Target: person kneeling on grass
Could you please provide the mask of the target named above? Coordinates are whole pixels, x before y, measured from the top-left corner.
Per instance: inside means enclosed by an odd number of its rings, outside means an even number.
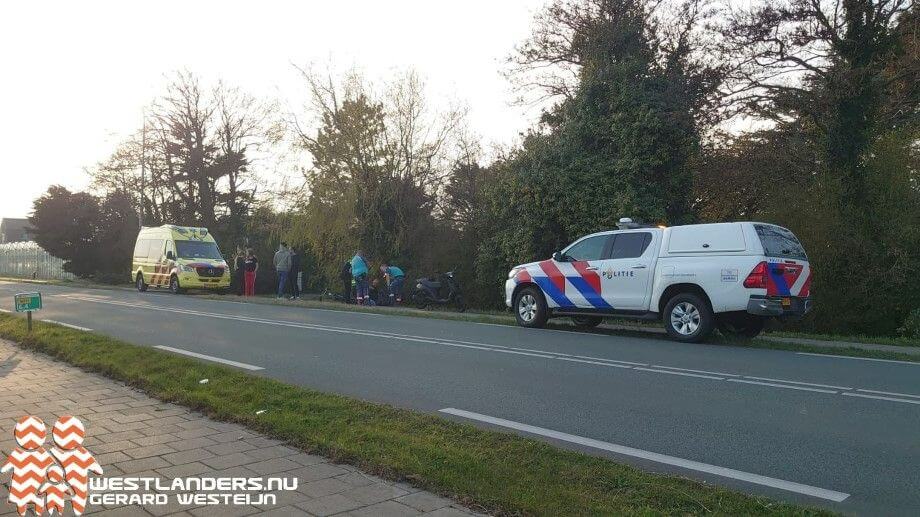
[[[405,278],[405,274],[399,267],[389,265],[385,263],[380,266],[380,270],[386,280],[388,288],[391,305],[394,299],[396,303],[402,303],[402,288]]]

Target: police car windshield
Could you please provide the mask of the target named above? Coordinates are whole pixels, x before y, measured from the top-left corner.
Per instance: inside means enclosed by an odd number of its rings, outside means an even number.
[[[216,244],[212,242],[192,241],[176,241],[177,251],[178,257],[190,259],[223,259]]]
[[[779,257],[804,260],[808,260],[804,249],[792,232],[784,228],[771,225],[756,224],[755,227],[757,233],[763,246],[765,255],[771,257]]]

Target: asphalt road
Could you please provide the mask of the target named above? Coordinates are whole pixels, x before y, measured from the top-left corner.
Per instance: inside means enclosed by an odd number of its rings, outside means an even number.
[[[711,345],[680,344],[657,338],[635,338],[340,311],[239,303],[230,295],[225,302],[163,293],[41,286],[45,307],[36,317],[85,327],[142,345],[161,346],[235,362],[254,373],[313,388],[386,403],[523,434],[659,472],[671,472],[753,493],[864,515],[918,515],[920,507],[920,364],[847,358]],[[0,307],[11,307],[13,293],[36,290],[37,285],[0,283]]]

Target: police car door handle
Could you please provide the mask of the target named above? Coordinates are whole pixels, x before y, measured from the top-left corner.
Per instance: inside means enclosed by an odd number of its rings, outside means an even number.
[[[631,266],[631,269],[645,269],[647,266],[643,264],[639,264]]]
[[[586,270],[593,271],[595,271],[599,269],[598,267],[594,266],[588,266],[587,265]]]

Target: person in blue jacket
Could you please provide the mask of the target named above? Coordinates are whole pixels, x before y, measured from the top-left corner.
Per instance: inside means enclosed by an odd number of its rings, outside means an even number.
[[[387,283],[391,305],[395,299],[396,303],[402,303],[402,288],[405,278],[405,274],[399,267],[390,265],[385,263],[380,266],[380,270],[384,277]]]
[[[356,300],[358,304],[366,304],[369,299],[368,272],[369,270],[367,262],[361,250],[358,250],[351,261],[351,271],[356,283]]]

